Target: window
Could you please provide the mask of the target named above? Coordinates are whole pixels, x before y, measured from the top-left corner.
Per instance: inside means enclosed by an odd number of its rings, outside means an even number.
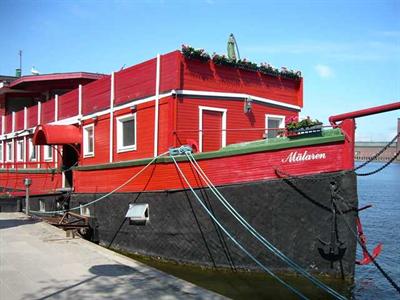
[[[94,155],[94,125],[92,124],[83,127],[83,153],[85,157],[95,156]]]
[[[47,145],[45,145],[44,148],[44,159],[48,161],[53,159],[53,150],[51,146]]]
[[[0,142],[0,162],[3,162],[4,161],[3,156],[3,142]]]
[[[23,140],[18,140],[17,143],[17,161],[23,161],[24,159],[24,144]]]
[[[6,161],[8,162],[12,162],[13,160],[13,142],[8,142],[6,145]]]
[[[45,204],[45,200],[40,200],[39,203],[39,209],[41,212],[45,212],[46,211],[45,207],[46,209]]]
[[[33,145],[32,139],[29,139],[29,160],[32,161],[36,161],[37,159],[37,146]]]
[[[269,138],[274,138],[278,136],[280,134],[281,130],[278,129],[280,128],[284,128],[285,126],[285,118],[284,116],[274,115],[266,115],[266,137]]]
[[[136,150],[136,114],[131,114],[116,118],[117,122],[117,152],[121,152],[133,150]]]
[[[80,204],[80,214],[84,216],[89,216],[91,215],[89,206],[82,206],[85,204]]]

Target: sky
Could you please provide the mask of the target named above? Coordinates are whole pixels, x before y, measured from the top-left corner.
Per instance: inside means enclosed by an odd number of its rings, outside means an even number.
[[[304,107],[300,115],[316,118],[327,124],[329,115],[400,101],[400,0],[326,1],[283,0],[279,1],[221,1],[217,0],[181,1],[120,1],[38,0],[34,1],[0,0],[0,27],[2,31],[0,42],[0,75],[13,75],[19,64],[18,50],[23,50],[23,74],[28,76],[33,65],[42,73],[50,73],[78,71],[109,73],[154,57],[180,48],[183,43],[222,54],[226,53],[226,45],[229,34],[234,33],[238,44],[241,57],[257,63],[267,62],[277,67],[285,66],[291,69],[301,70],[304,77]],[[377,116],[358,119],[356,139],[362,141],[390,141],[396,133],[399,110]]]

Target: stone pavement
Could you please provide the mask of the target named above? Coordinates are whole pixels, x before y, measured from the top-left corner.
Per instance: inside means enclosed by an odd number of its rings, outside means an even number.
[[[0,300],[33,299],[166,299],[225,299],[224,297],[167,274],[79,238],[67,238],[65,232],[46,223],[32,220],[21,213],[0,213]]]

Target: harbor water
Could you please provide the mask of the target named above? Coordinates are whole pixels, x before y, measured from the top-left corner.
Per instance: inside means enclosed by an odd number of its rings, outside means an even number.
[[[371,251],[379,242],[383,243],[383,250],[377,261],[388,274],[399,284],[400,280],[400,170],[400,164],[392,164],[379,173],[364,177],[358,177],[359,207],[371,204],[371,208],[364,210],[360,213],[364,231],[367,237],[367,247]],[[161,270],[234,299],[297,299],[296,295],[286,289],[274,279],[262,274],[237,273],[208,270],[193,267],[177,265],[135,256],[133,257]],[[385,279],[373,264],[361,266],[356,266],[355,285],[351,287],[345,284],[341,280],[324,282],[348,298],[357,299],[400,299],[400,295],[396,291]],[[300,290],[311,299],[331,299],[330,296],[301,277],[281,277]],[[358,171],[362,173],[372,171],[382,166],[382,163],[371,163]],[[358,259],[362,258],[362,252],[358,247],[357,254]]]

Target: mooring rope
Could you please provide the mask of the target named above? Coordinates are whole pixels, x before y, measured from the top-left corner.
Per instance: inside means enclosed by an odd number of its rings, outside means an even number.
[[[81,208],[89,206],[106,198],[113,194],[131,182],[143,172],[154,162],[160,157],[170,152],[167,151],[155,157],[144,167],[138,172],[132,176],[122,184],[110,192],[94,200],[76,207],[68,209],[52,211],[44,211],[46,212],[38,211],[34,211],[30,210],[30,212],[34,213],[43,214],[50,214],[63,213],[74,210],[77,210]]]
[[[302,299],[309,299],[295,288],[287,283],[274,273],[247,250],[244,247],[241,243],[237,241],[235,237],[226,230],[225,228],[217,219],[213,214],[205,205],[196,193],[181,169],[173,156],[171,156],[172,160],[173,160],[178,171],[193,194],[199,203],[210,217],[218,226],[233,242],[237,246],[264,271],[277,280],[286,287]]]
[[[316,285],[318,287],[330,294],[337,299],[346,299],[346,298],[313,276],[292,260],[277,248],[263,236],[242,217],[223,195],[222,195],[202,169],[193,156],[190,152],[186,152],[185,154],[197,172],[201,177],[213,193],[217,198],[224,206],[239,222],[248,231],[262,244],[270,251],[299,273]]]

